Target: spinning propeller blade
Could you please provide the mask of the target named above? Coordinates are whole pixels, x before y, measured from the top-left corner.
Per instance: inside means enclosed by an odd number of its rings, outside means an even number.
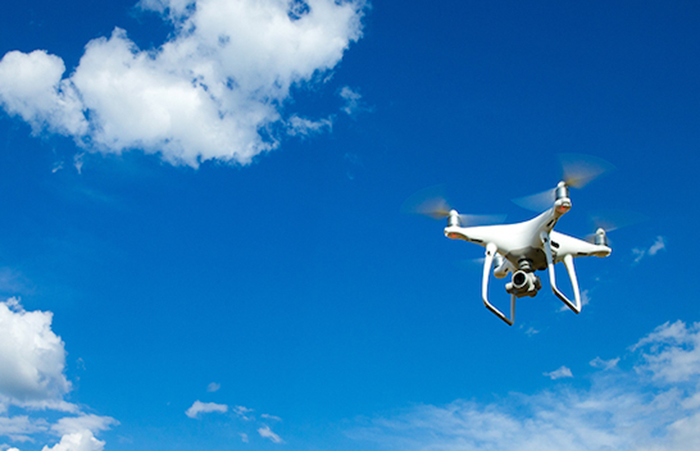
[[[627,227],[648,220],[648,217],[642,214],[630,211],[616,210],[601,210],[590,214],[590,220],[596,228],[602,228],[608,232],[616,230],[620,228]]]
[[[534,194],[514,199],[511,201],[522,208],[533,211],[543,211],[551,207],[555,200],[555,189],[550,189]]]
[[[590,214],[590,220],[594,229],[602,229],[606,234],[621,228],[630,226],[647,220],[648,219],[645,215],[631,211],[611,210],[602,210]],[[595,241],[596,233],[594,233],[586,236],[587,241],[594,243]]]
[[[445,190],[444,185],[437,185],[419,191],[410,196],[402,205],[401,210],[403,213],[418,214],[435,219],[443,219],[449,216],[452,208],[444,195]],[[463,226],[469,226],[502,223],[505,219],[507,215],[487,215],[459,214],[460,224]]]
[[[575,154],[560,154],[559,159],[562,170],[562,178],[566,185],[573,188],[582,188],[591,181],[615,168],[612,164],[600,158],[589,155]]]
[[[425,188],[409,196],[404,202],[401,208],[402,213],[418,214],[430,217],[434,219],[441,219],[448,216],[450,211],[450,207],[445,197],[445,189],[444,185],[438,185]]]
[[[612,164],[600,158],[588,155],[576,154],[560,154],[558,157],[560,162],[562,179],[567,187],[576,188],[582,188],[596,178],[614,169]],[[550,208],[556,198],[555,187],[538,193],[514,199],[513,202],[517,205],[523,208],[534,211],[542,211]]]
[[[507,217],[507,214],[494,214],[490,215],[484,214],[477,215],[469,214],[459,214],[460,224],[463,226],[476,226],[481,225],[500,224],[504,222]]]
[[[416,206],[415,213],[430,217],[437,220],[442,219],[448,216],[451,210],[450,206],[446,199],[441,197],[431,199],[427,199],[422,203],[420,205]]]

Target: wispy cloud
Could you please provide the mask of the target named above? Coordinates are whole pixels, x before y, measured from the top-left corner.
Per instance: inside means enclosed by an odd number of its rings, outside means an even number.
[[[222,386],[218,383],[212,382],[207,387],[207,391],[211,393],[218,391],[221,387]]]
[[[275,433],[271,430],[269,426],[265,425],[257,430],[260,436],[268,439],[274,443],[279,444],[284,443],[284,442],[280,437],[280,436]]]
[[[355,117],[359,113],[363,111],[368,111],[371,109],[364,105],[363,104],[362,99],[362,95],[358,91],[351,88],[346,86],[341,89],[339,94],[341,98],[345,101],[345,104],[341,110],[351,117]]]
[[[553,371],[543,373],[543,375],[548,377],[554,380],[565,378],[573,378],[573,374],[569,368],[565,366],[561,366],[561,367]]]
[[[139,9],[159,14],[175,28],[170,38],[156,49],[139,49],[123,29],[115,28],[110,37],[94,39],[87,44],[79,65],[67,75],[64,60],[43,50],[26,53],[15,51],[7,53],[0,62],[0,103],[7,113],[19,117],[31,125],[35,133],[46,131],[71,137],[88,150],[117,153],[133,148],[160,154],[166,161],[194,166],[211,159],[247,164],[258,154],[278,147],[280,136],[286,132],[300,136],[329,129],[329,121],[307,119],[289,112],[292,86],[324,82],[320,74],[328,73],[339,63],[350,44],[361,37],[364,0],[307,0],[303,2],[268,0],[140,0]],[[345,97],[348,110],[357,99],[347,92]]]
[[[651,374],[654,380],[666,383],[674,383],[695,381],[700,373],[700,323],[696,323],[688,327],[681,320],[674,323],[666,323],[658,327],[650,334],[631,347],[632,351],[648,348],[648,352],[642,353],[643,363],[636,369]]]
[[[274,421],[281,421],[283,420],[279,417],[274,415],[267,414],[263,414],[262,413],[261,418]]]
[[[666,243],[665,238],[661,236],[657,236],[655,242],[648,248],[633,248],[632,252],[634,256],[634,263],[637,264],[643,259],[648,256],[653,256],[662,250],[666,250]]]
[[[0,416],[0,436],[6,436],[17,442],[21,442],[32,441],[31,436],[34,434],[47,431],[49,427],[47,421],[43,419],[33,419],[26,415],[20,415],[12,417],[6,417]]]
[[[8,267],[0,268],[0,293],[6,293],[9,295],[25,294],[32,293],[31,282],[24,277],[20,272]]]
[[[524,333],[528,336],[533,336],[540,333],[540,330],[537,329],[531,326],[530,326],[526,328],[525,325],[521,325],[518,327],[522,330],[524,330]]]
[[[296,116],[292,116],[287,123],[287,133],[292,136],[300,136],[304,137],[320,133],[324,131],[331,131],[333,123],[331,119],[321,119],[316,121]]]
[[[75,417],[67,417],[61,418],[58,422],[51,426],[51,430],[61,435],[63,435],[88,430],[94,432],[109,430],[112,426],[119,424],[119,422],[110,417],[104,416],[100,416],[93,414],[85,414]]]
[[[231,406],[211,402],[205,403],[198,400],[184,413],[191,418],[199,418],[202,414],[209,413],[229,414],[224,416],[222,421],[226,424],[225,428],[235,427],[242,431],[238,433],[243,443],[248,443],[256,437],[255,433],[264,439],[272,441],[273,443],[280,444],[284,442],[278,434],[272,431],[269,425],[270,422],[282,423],[282,418],[269,414],[262,414],[257,418],[253,415],[254,409],[239,405]]]
[[[347,174],[348,179],[353,180],[355,179],[358,170],[362,169],[363,165],[362,161],[359,155],[352,153],[346,153],[344,156],[344,160],[348,163],[349,167]]]
[[[193,404],[185,413],[188,417],[193,418],[197,418],[200,414],[209,413],[226,413],[228,410],[228,406],[223,404],[219,404],[211,402],[205,403],[198,400],[193,403]]]
[[[242,406],[234,406],[233,411],[237,416],[245,421],[251,421],[255,420],[255,417],[250,414],[255,411],[253,409]]]
[[[599,357],[597,357],[588,363],[593,367],[605,370],[609,370],[616,367],[620,360],[620,357],[608,360],[604,360]]]
[[[498,402],[486,403],[458,400],[445,406],[426,405],[408,409],[396,415],[371,419],[348,432],[353,439],[376,443],[380,449],[409,451],[433,449],[448,450],[506,450],[517,444],[518,449],[546,451],[553,450],[629,449],[642,450],[695,450],[700,446],[700,323],[689,325],[680,321],[661,325],[630,348],[624,360],[638,362],[627,369],[619,368],[619,358],[610,360],[594,359],[590,365],[600,369],[590,376],[590,387],[577,389],[567,385],[558,385],[533,395],[513,394]]]

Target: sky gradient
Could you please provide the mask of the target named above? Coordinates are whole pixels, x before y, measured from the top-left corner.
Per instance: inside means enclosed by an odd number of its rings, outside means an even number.
[[[167,449],[426,450],[572,449],[688,450],[700,448],[700,319],[689,255],[700,244],[695,231],[700,110],[698,5],[694,2],[595,2],[574,6],[559,2],[455,1],[428,8],[419,3],[312,0],[153,0],[109,2],[29,0],[6,5],[0,19],[0,211],[6,212],[0,234],[0,451],[78,451]],[[558,231],[582,237],[596,230],[589,215],[602,211],[648,218],[610,233],[612,256],[575,260],[585,304],[577,316],[552,295],[546,277],[538,297],[519,301],[515,325],[510,328],[486,310],[480,299],[482,247],[444,238],[444,222],[401,212],[404,201],[423,188],[443,185],[452,205],[463,213],[507,214],[510,222],[534,216],[510,200],[556,186],[560,176],[559,153],[589,154],[610,161],[616,168],[571,195],[574,208],[559,221]],[[501,306],[508,301],[501,282],[492,281],[492,299]]]

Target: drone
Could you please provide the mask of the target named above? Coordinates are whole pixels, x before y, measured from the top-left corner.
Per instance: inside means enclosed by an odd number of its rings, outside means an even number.
[[[446,217],[448,221],[443,233],[447,238],[475,243],[485,248],[482,279],[481,296],[485,307],[510,326],[514,325],[516,299],[536,296],[542,287],[541,279],[536,275],[536,271],[547,271],[552,292],[569,308],[578,315],[582,309],[581,295],[573,260],[577,257],[606,257],[612,254],[604,228],[598,228],[592,238],[592,242],[573,237],[553,230],[560,218],[572,208],[569,188],[582,186],[605,171],[608,164],[588,156],[582,165],[569,162],[564,169],[565,177],[555,188],[528,198],[548,198],[550,203],[548,209],[532,219],[519,223],[472,226],[467,225],[474,220],[475,215],[461,215],[454,209],[449,209],[442,198],[438,207],[433,203],[427,212],[424,204],[421,211],[435,218]],[[491,274],[501,280],[511,273],[511,281],[505,284],[505,290],[510,296],[510,315],[508,316],[491,303],[488,290]],[[565,265],[573,290],[573,301],[558,288],[554,265],[561,262]]]

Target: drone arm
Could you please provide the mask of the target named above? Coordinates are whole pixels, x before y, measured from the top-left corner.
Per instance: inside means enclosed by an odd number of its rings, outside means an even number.
[[[482,280],[482,297],[485,307],[509,325],[513,325],[515,314],[515,296],[511,294],[511,311],[510,318],[506,317],[503,313],[489,302],[488,297],[488,286],[493,260],[497,252],[496,244],[490,243],[486,246],[486,250]]]
[[[552,251],[548,234],[542,232],[541,237],[545,250],[545,254],[547,262],[550,280],[550,284],[555,295],[561,300],[573,311],[578,314],[581,310],[581,302],[579,286],[573,263],[573,258],[570,254],[566,254],[563,259],[563,261],[569,275],[572,285],[574,293],[575,303],[568,299],[558,288],[556,283],[555,264],[554,260],[552,256]]]

